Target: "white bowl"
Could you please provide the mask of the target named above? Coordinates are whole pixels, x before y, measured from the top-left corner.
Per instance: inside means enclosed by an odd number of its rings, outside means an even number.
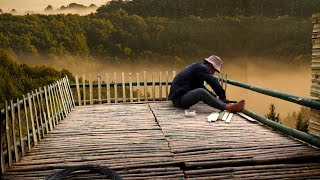
[[[188,117],[194,117],[196,115],[196,111],[191,109],[186,109],[185,112],[185,116]]]

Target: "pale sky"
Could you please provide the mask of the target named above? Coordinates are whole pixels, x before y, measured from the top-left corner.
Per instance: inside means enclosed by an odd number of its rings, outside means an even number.
[[[98,6],[105,4],[108,0],[0,0],[0,9],[5,12],[10,12],[12,8],[13,9],[16,9],[18,13],[22,13],[26,11],[31,11],[40,12],[44,10],[48,5],[52,5],[54,9],[58,9],[62,6],[66,6],[70,4],[71,3],[76,3],[88,6],[93,3],[94,4]]]

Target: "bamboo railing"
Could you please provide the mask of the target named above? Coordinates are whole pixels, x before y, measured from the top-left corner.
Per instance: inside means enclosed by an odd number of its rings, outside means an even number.
[[[4,173],[14,162],[18,162],[29,150],[44,138],[46,134],[50,133],[59,122],[63,120],[71,111],[75,105],[71,91],[68,77],[62,78],[64,79],[59,80],[54,83],[47,86],[41,87],[23,97],[22,100],[17,99],[16,104],[12,99],[9,103],[7,100],[4,104],[5,109],[1,111],[0,115],[1,125],[1,172]]]

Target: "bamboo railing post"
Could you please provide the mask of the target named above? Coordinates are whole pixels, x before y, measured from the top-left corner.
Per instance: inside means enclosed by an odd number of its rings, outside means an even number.
[[[28,101],[30,114],[30,118],[32,127],[33,141],[35,146],[37,143],[37,137],[35,129],[33,114],[32,102],[31,98],[30,93],[27,94],[28,98]]]
[[[92,78],[90,73],[89,75],[89,86],[90,100],[90,105],[93,105],[93,91]]]
[[[101,77],[99,72],[98,75],[98,103],[101,104],[102,104],[101,91]]]
[[[21,114],[20,110],[21,111],[20,105],[20,101],[21,100],[17,99],[17,108],[18,118],[19,134],[20,139],[21,151],[22,156],[26,155],[25,154],[25,148],[24,146],[23,135],[21,121]]]
[[[48,91],[48,95],[49,103],[50,108],[49,108],[52,120],[53,128],[55,128],[56,124],[56,118],[54,114],[53,107],[53,103],[51,95],[51,87],[49,84],[47,87]]]
[[[68,87],[66,87],[68,91],[70,94],[72,108],[75,107],[75,103],[72,90],[70,86],[69,79],[66,75],[66,86]]]
[[[110,77],[109,73],[106,73],[106,82],[107,96],[107,103],[110,104],[111,102],[110,86]]]
[[[36,97],[33,91],[32,92],[32,101],[34,109],[35,117],[36,124],[38,137],[38,141],[41,141],[41,135],[39,123],[38,118],[38,114],[37,109],[36,105],[37,107],[36,101]]]
[[[5,101],[5,108],[6,124],[5,122],[6,126],[6,138],[7,144],[6,142],[7,146],[8,160],[8,162],[9,168],[12,164],[12,157],[11,144],[9,128],[9,118],[8,103],[9,102]]]
[[[63,109],[64,117],[66,117],[68,113],[67,111],[67,107],[66,106],[64,97],[62,92],[62,88],[59,80],[58,82],[57,80],[58,88],[59,93],[58,93],[60,96],[61,102]]]
[[[57,107],[55,97],[53,92],[54,90],[54,86],[52,83],[50,93],[52,98],[53,106],[53,111],[56,122],[56,126],[59,122],[58,118]]]
[[[148,101],[148,97],[147,84],[147,73],[148,72],[144,71],[144,95],[145,101]]]
[[[155,101],[155,72],[152,72],[152,100]]]
[[[169,91],[168,82],[169,81],[168,78],[168,71],[166,71],[166,76],[165,74],[166,78],[166,100],[168,100]]]
[[[45,103],[43,99],[42,91],[41,87],[39,87],[40,101],[41,101],[40,105],[41,103],[41,108],[43,113],[44,123],[44,124],[46,131],[47,135],[49,132],[48,123],[46,115],[45,106],[44,108],[44,103]]]
[[[29,130],[29,125],[28,118],[27,107],[26,98],[24,94],[23,96],[24,107],[25,117],[26,123],[27,135],[27,139],[28,151],[32,150],[31,149],[30,137]]]
[[[162,101],[162,72],[160,72],[159,75],[159,101]]]
[[[78,75],[75,77],[77,90],[78,100],[78,106],[81,106],[81,96],[80,92],[79,79]]]
[[[140,95],[141,91],[140,90],[140,84],[139,77],[139,73],[136,74],[137,82],[137,101],[140,102],[140,97],[141,99]]]
[[[129,85],[130,99],[131,104],[133,101],[133,93],[132,80],[132,73],[129,73]]]
[[[58,97],[57,88],[57,84],[56,82],[53,86],[53,91],[54,97],[57,105],[57,109],[58,113],[57,111],[59,117],[59,121],[61,121],[63,118],[61,114],[62,114],[62,106],[58,99],[59,95]]]
[[[117,84],[117,74],[118,73],[114,72],[114,94],[115,98],[114,96],[115,100],[115,103],[118,103],[118,99]]]
[[[86,104],[86,93],[85,80],[85,76],[83,73],[82,87],[83,85],[83,100],[84,102],[83,103],[85,107]]]
[[[11,108],[10,106],[11,112],[11,118],[12,132],[12,136],[14,148],[15,160],[15,162],[18,162],[19,161],[19,157],[17,145],[15,131],[15,110],[13,100],[10,101],[11,105]]]
[[[39,115],[40,122],[41,128],[41,133],[43,138],[44,136],[44,127],[43,123],[42,114],[41,102],[39,96],[40,93],[40,97],[41,96],[40,92],[41,93],[40,91],[39,94],[37,88],[35,91],[36,93],[36,98],[38,103]]]
[[[64,77],[61,81],[62,87],[65,97],[68,109],[68,113],[71,112],[72,108],[72,102],[70,94],[69,93],[71,92],[68,92],[67,83],[66,77],[65,79]]]
[[[66,94],[66,92],[64,86],[64,85],[62,78],[59,82],[61,90],[61,93],[63,98],[63,102],[65,106],[66,112],[66,116],[68,115],[71,110],[69,105],[68,98]]]
[[[125,79],[124,72],[122,72],[122,85],[123,95],[122,102],[126,102],[126,97],[125,84]]]
[[[50,129],[48,130],[52,131],[53,127],[52,123],[52,119],[50,115],[50,110],[49,109],[50,107],[49,106],[48,97],[47,92],[48,94],[47,88],[48,87],[44,86],[44,91],[46,104],[47,114],[48,118],[49,126]]]
[[[2,123],[0,123],[0,132],[1,136],[0,140],[0,144],[1,150],[0,148],[1,167],[1,174],[4,174],[6,166],[4,158],[4,149],[3,144],[4,144],[2,135],[4,134],[2,126]],[[0,118],[1,117],[0,119],[3,119],[2,116],[2,114],[0,114]]]

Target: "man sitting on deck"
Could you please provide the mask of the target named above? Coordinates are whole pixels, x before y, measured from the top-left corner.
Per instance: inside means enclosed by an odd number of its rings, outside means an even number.
[[[213,76],[216,71],[220,73],[220,71],[222,64],[222,60],[217,56],[213,55],[203,60],[204,62],[193,63],[177,74],[172,83],[170,91],[169,97],[172,101],[174,106],[182,108],[188,108],[200,101],[202,101],[212,107],[222,110],[226,110],[230,112],[237,112],[242,110],[245,105],[245,101],[243,100],[235,104],[226,104],[229,102],[226,98],[225,91],[219,83],[217,78]],[[204,80],[208,83],[217,95],[214,94],[210,91],[204,86]]]

